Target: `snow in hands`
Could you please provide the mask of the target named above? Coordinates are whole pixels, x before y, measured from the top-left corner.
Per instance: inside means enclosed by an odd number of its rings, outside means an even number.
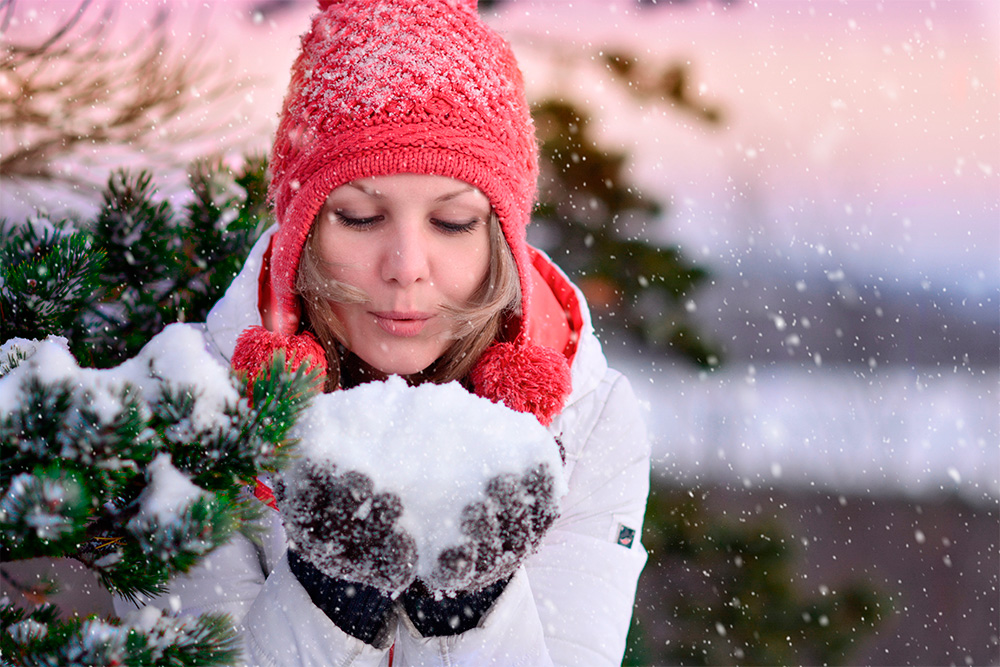
[[[278,477],[275,492],[292,548],[327,575],[367,583],[396,596],[417,578],[434,593],[478,590],[508,576],[536,548],[558,514],[558,500],[566,491],[559,448],[554,438],[532,415],[516,412],[467,392],[458,384],[408,386],[400,377],[317,397],[293,429],[301,455]]]

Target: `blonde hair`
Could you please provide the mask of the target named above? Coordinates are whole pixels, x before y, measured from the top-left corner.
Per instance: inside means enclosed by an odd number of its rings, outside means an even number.
[[[488,221],[490,244],[490,260],[487,275],[467,304],[445,305],[443,314],[457,324],[454,340],[438,360],[410,380],[443,383],[455,380],[464,381],[472,367],[487,348],[500,336],[505,315],[520,315],[521,293],[516,263],[495,213],[491,211]],[[341,378],[341,347],[346,339],[344,327],[335,315],[331,302],[348,304],[368,302],[370,298],[358,288],[330,278],[324,273],[317,246],[315,221],[305,244],[295,285],[297,293],[302,297],[308,323],[326,351],[328,364],[326,391],[339,387]]]

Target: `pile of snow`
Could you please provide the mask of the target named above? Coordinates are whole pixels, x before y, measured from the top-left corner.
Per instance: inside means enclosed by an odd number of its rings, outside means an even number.
[[[180,520],[187,508],[201,498],[208,497],[208,493],[193,483],[189,477],[174,467],[169,454],[160,452],[149,465],[149,481],[140,498],[140,511],[129,521],[135,532],[141,532],[144,525],[157,526],[168,526]]]
[[[375,382],[317,397],[292,430],[299,443],[300,460],[285,471],[282,480],[289,496],[310,492],[303,484],[307,463],[332,464],[338,472],[356,471],[372,479],[375,493],[393,493],[400,499],[403,511],[396,525],[415,539],[417,559],[415,576],[429,582],[440,553],[466,540],[459,527],[463,509],[486,498],[487,485],[493,478],[510,473],[519,477],[541,465],[552,475],[555,499],[567,492],[558,445],[552,435],[530,414],[516,412],[466,391],[457,383],[410,386],[395,376],[384,382]],[[296,518],[285,516],[286,523]]]

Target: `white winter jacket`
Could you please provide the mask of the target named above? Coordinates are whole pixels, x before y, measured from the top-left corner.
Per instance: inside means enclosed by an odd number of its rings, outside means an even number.
[[[278,513],[267,509],[265,537],[259,544],[240,536],[216,551],[191,572],[173,581],[168,594],[149,603],[190,613],[221,612],[230,614],[241,630],[246,664],[269,666],[406,666],[563,665],[576,667],[621,664],[636,588],[647,555],[639,541],[648,491],[649,444],[637,401],[626,378],[608,367],[581,294],[547,258],[536,253],[535,303],[558,303],[572,327],[572,391],[565,408],[549,427],[565,446],[568,492],[561,502],[561,514],[534,555],[524,563],[477,628],[453,637],[422,638],[402,612],[395,632],[384,647],[371,646],[341,631],[310,599],[287,565],[284,533]],[[258,241],[244,267],[222,299],[212,310],[205,326],[207,344],[228,362],[240,331],[260,322],[257,305],[259,267],[271,236],[269,232]],[[129,603],[116,601],[120,612],[128,611]]]

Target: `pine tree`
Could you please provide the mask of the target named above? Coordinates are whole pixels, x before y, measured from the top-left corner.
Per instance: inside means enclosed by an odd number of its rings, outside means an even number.
[[[279,469],[295,448],[287,433],[315,389],[315,376],[288,372],[280,355],[249,390],[206,352],[197,328],[169,322],[202,318],[230,281],[264,224],[264,161],[252,160],[234,174],[217,161],[192,169],[192,201],[180,216],[159,200],[147,174],[116,173],[110,178],[102,207],[94,220],[75,221],[35,218],[18,227],[4,221],[0,257],[0,455],[0,558],[4,562],[41,557],[73,558],[92,571],[107,590],[128,600],[161,592],[170,576],[186,571],[238,531],[251,533],[260,505],[246,493],[246,484],[258,475]],[[230,665],[237,657],[236,635],[228,618],[212,614],[193,618],[146,610],[129,618],[64,619],[50,603],[21,609],[5,598],[0,604],[0,650],[5,660],[24,665]],[[25,586],[4,573],[7,585]]]
[[[628,153],[601,144],[594,136],[591,116],[583,105],[558,97],[548,97],[532,103],[540,146],[541,168],[539,203],[534,214],[542,228],[536,234],[538,244],[551,253],[582,289],[602,329],[624,331],[637,341],[661,350],[669,350],[700,365],[711,368],[721,363],[720,353],[693,324],[684,304],[710,276],[707,269],[694,263],[675,246],[665,246],[650,239],[649,227],[664,217],[664,205],[633,183],[628,169]],[[608,68],[612,80],[641,104],[667,102],[710,126],[720,122],[721,110],[700,106],[690,98],[687,83],[689,76],[686,66],[640,68],[632,57],[619,53],[602,53],[596,59]]]
[[[311,396],[312,377],[300,372],[289,378],[284,372],[284,358],[276,357],[269,372],[253,384],[251,400],[241,399],[232,384],[224,387],[228,400],[219,401],[219,389],[193,379],[210,375],[212,359],[193,359],[196,374],[188,384],[163,379],[164,370],[186,354],[195,357],[202,340],[197,330],[175,325],[157,336],[135,361],[107,370],[79,369],[54,338],[41,343],[0,379],[0,449],[4,463],[0,478],[0,555],[4,562],[40,557],[74,558],[94,572],[109,592],[129,599],[161,593],[171,575],[186,571],[238,531],[249,531],[261,507],[242,488],[259,474],[278,470],[294,449],[286,433]],[[234,632],[227,618],[215,615],[188,618],[148,611],[130,620],[92,618],[64,621],[50,604],[24,611],[6,601],[0,604],[0,648],[7,659],[26,665],[117,665],[232,664],[237,648]]]

